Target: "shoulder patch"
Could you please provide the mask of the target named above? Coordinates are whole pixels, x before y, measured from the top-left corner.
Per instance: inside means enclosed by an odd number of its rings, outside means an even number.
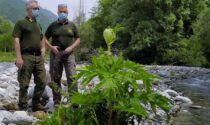
[[[73,33],[72,29],[70,28],[67,29],[68,33]]]

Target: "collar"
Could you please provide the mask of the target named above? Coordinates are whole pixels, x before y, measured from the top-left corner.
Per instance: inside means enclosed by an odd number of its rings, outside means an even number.
[[[60,22],[58,18],[57,22],[58,24],[65,25],[69,23],[69,21],[67,20],[64,22]]]
[[[24,18],[31,22],[36,22],[36,19],[33,20],[27,16]]]

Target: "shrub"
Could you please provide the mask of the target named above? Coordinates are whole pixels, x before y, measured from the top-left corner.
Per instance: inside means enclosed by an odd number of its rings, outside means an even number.
[[[178,47],[172,50],[167,50],[164,59],[165,61],[174,65],[178,65],[195,66],[203,66],[206,62],[206,60],[202,51],[202,46],[197,41],[190,39],[183,39],[178,43]]]

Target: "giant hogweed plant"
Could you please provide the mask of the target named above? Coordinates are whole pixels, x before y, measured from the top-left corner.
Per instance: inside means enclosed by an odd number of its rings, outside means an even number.
[[[157,108],[163,109],[167,114],[170,109],[170,104],[168,99],[158,94],[152,90],[152,82],[159,78],[148,73],[142,68],[144,66],[125,59],[121,55],[117,56],[113,56],[111,53],[111,46],[116,39],[116,34],[114,30],[110,28],[104,30],[104,36],[108,49],[106,52],[100,50],[100,55],[92,58],[92,64],[86,66],[78,69],[79,73],[75,77],[74,84],[77,84],[78,79],[82,79],[80,85],[84,88],[89,85],[92,80],[97,77],[100,81],[93,89],[89,90],[84,89],[82,93],[81,92],[77,92],[71,95],[71,100],[68,107],[60,107],[52,116],[45,120],[40,122],[46,124],[52,124],[58,121],[57,125],[119,125],[132,123],[135,118],[139,122],[142,118],[149,119],[149,113],[145,107],[150,106],[155,114]],[[143,87],[139,87],[137,80],[143,80]],[[79,105],[79,108],[73,108],[74,105]]]

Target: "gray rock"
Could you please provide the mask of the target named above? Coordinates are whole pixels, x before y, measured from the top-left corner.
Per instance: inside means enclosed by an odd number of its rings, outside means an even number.
[[[7,125],[16,125],[18,124],[11,123],[9,124]]]
[[[47,87],[46,85],[45,90],[43,93],[43,97],[49,97],[47,98],[53,97],[52,89],[48,86]]]
[[[0,84],[0,88],[6,89],[8,87],[8,83],[6,82],[4,82]]]
[[[172,109],[170,110],[169,114],[175,117],[175,115],[176,117],[179,111],[180,113],[181,107],[180,105],[174,105]]]
[[[12,117],[14,115],[12,113],[8,111],[0,110],[0,124],[2,122],[4,118],[8,118],[8,119]]]
[[[24,111],[17,111],[12,115],[13,116],[9,118],[7,117],[8,118],[5,117],[2,122],[3,123],[7,124],[11,123],[19,125],[31,125],[36,119],[35,118],[30,116]]]
[[[175,91],[170,89],[166,90],[165,89],[164,93],[169,93],[167,94],[173,97],[179,96],[177,95],[179,94]]]
[[[174,99],[174,101],[176,101],[180,102],[185,105],[190,106],[194,103],[187,97],[180,96],[176,96]]]
[[[163,70],[161,71],[160,69],[158,75],[162,77],[168,77],[169,73],[167,71]]]
[[[18,91],[15,84],[12,84],[7,87],[7,91],[9,91],[11,95],[17,95],[17,91]]]
[[[19,85],[19,82],[15,79],[13,79],[9,81],[9,84]]]
[[[43,97],[49,97],[47,98],[53,97],[52,89],[48,86],[46,86],[44,92],[43,93]],[[34,84],[31,88],[30,86],[28,92],[28,97],[31,98],[33,97],[34,91]]]
[[[8,81],[12,78],[11,77],[4,74],[1,74],[0,80],[3,81]]]
[[[164,92],[160,92],[161,95],[167,97],[165,98],[171,99],[171,97],[168,93]]]
[[[51,78],[50,74],[48,70],[46,70],[46,79],[47,83],[50,83],[51,82]]]

